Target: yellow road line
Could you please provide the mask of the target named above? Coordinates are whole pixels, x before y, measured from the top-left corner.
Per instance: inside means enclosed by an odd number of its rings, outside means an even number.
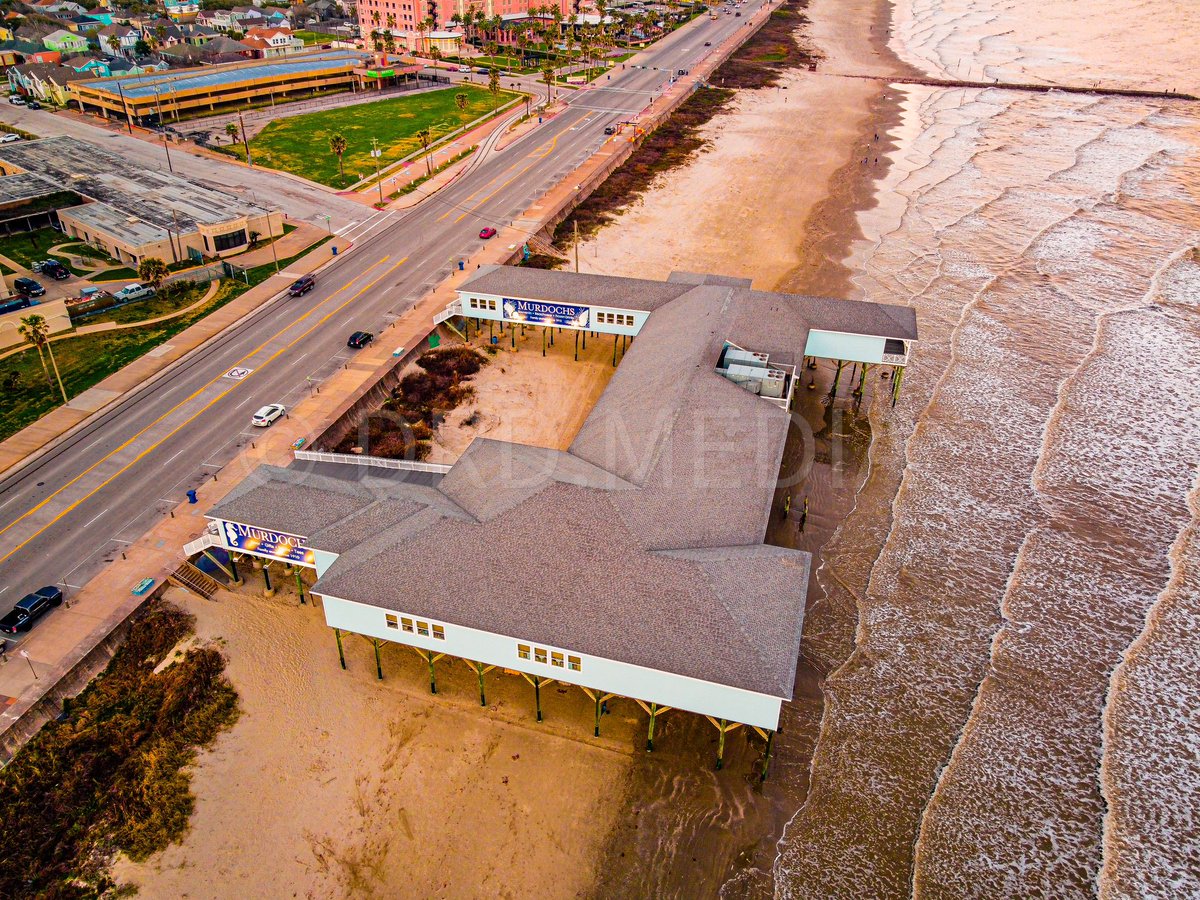
[[[224,372],[206,383],[146,426],[117,448],[107,454],[70,481],[0,530],[1,535],[48,504],[52,500],[75,484],[88,474],[123,450],[167,417],[224,377]],[[198,415],[250,377],[232,385],[230,389],[220,394],[212,401],[141,454],[95,489],[66,508],[42,528],[0,559],[0,563],[5,561],[69,512],[104,487],[151,451],[176,433]],[[350,287],[354,279],[312,309],[268,338],[242,358],[237,365],[249,359],[289,329],[310,316],[329,300]],[[284,349],[288,349],[335,313],[339,311],[388,274],[406,261],[406,257],[317,322]],[[390,256],[385,256],[361,273],[364,275],[388,260]],[[282,350],[269,357],[264,364],[276,358]]]

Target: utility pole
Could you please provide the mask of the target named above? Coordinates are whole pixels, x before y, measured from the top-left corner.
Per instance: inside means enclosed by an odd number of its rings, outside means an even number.
[[[241,110],[238,113],[239,122],[241,129],[242,137],[248,165],[253,167],[253,163],[245,130],[243,116]]]
[[[276,275],[280,272],[280,268],[275,243],[276,245],[276,239],[269,236],[270,240],[270,244],[272,251]],[[268,213],[267,221],[268,225],[270,229],[270,214]],[[282,237],[283,233],[281,228],[281,233],[280,237]]]
[[[131,136],[133,134],[132,129],[132,123],[131,116],[128,105],[123,92],[123,86],[118,78],[117,80],[117,85],[123,108],[125,113],[128,132]]]
[[[574,250],[575,272],[579,273],[579,246],[578,225],[578,221],[574,220]]]
[[[168,163],[169,170],[173,175],[173,164],[170,156],[168,138],[165,129],[162,134],[163,140],[164,150],[166,154],[166,158]],[[161,118],[160,120],[160,128],[161,126]]]

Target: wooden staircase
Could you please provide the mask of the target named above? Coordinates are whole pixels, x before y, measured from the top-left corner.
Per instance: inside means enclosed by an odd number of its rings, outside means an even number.
[[[188,590],[205,600],[212,600],[221,586],[220,583],[189,562],[184,562],[167,578],[170,582]]]

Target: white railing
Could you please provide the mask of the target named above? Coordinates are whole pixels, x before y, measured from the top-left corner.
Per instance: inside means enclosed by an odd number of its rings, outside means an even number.
[[[907,365],[908,358],[907,354],[893,354],[883,353],[881,362],[886,365],[905,366]]]
[[[449,304],[441,311],[434,316],[433,321],[434,325],[440,324],[457,315],[461,315],[461,302],[457,300]]]
[[[199,538],[184,545],[183,549],[186,556],[190,558],[192,556],[214,546],[223,546],[218,535],[207,532]]]
[[[349,454],[315,451],[295,450],[294,455],[297,460],[360,465],[391,469],[446,474],[452,467],[447,464],[428,463],[420,461],[375,457],[364,454]]]

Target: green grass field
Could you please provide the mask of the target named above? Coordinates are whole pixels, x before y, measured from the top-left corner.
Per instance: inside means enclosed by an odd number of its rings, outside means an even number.
[[[427,127],[436,139],[491,111],[495,102],[485,86],[464,85],[442,90],[307,114],[274,121],[250,142],[255,164],[290,172],[332,187],[346,187],[375,172],[375,161],[371,156],[372,138],[377,139],[381,150],[380,168],[422,149],[417,133]],[[340,179],[337,158],[329,149],[329,138],[338,131],[345,136],[348,146],[343,158],[345,177]],[[455,102],[455,94],[466,92],[469,100],[466,110],[459,110]],[[509,91],[501,91],[497,100],[500,106],[520,95]]]
[[[304,43],[307,46],[331,42],[334,38],[330,35],[304,30],[298,30],[293,33],[295,37],[300,38]]]
[[[0,255],[5,256],[29,270],[34,262],[49,258],[48,249],[65,241],[66,235],[56,229],[45,227],[29,232],[21,232],[0,236]]]

